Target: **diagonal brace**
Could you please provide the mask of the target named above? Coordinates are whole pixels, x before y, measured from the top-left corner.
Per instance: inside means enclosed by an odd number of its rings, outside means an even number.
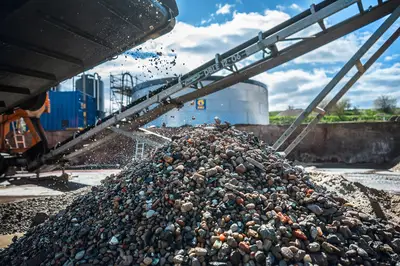
[[[400,5],[394,11],[374,33],[345,65],[336,75],[317,96],[311,103],[296,119],[293,123],[275,143],[272,147],[276,150],[278,150],[304,120],[318,105],[331,91],[342,79],[357,63],[363,55],[365,55],[368,51],[373,45],[390,27],[397,19],[400,15]]]

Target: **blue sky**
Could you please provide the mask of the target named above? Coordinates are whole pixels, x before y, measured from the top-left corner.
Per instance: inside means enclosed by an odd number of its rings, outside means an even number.
[[[142,45],[140,51],[135,48],[116,59],[99,66],[93,70],[101,74],[107,85],[109,73],[130,72],[141,80],[146,80],[185,73],[213,58],[216,53],[222,53],[242,43],[255,36],[260,31],[264,31],[284,21],[308,8],[314,2],[307,0],[302,1],[272,0],[225,0],[221,1],[209,0],[176,0],[180,11],[175,28],[172,32],[155,40],[149,41]],[[269,90],[269,100],[270,110],[283,110],[289,105],[305,108],[309,103],[365,41],[382,22],[381,20],[346,36],[317,50],[288,63],[252,78],[268,84]],[[351,90],[345,97],[349,98],[353,104],[361,108],[370,108],[375,98],[383,94],[391,95],[397,98],[400,106],[400,39],[394,44]],[[329,26],[358,13],[356,4],[325,21]],[[364,8],[376,4],[377,0],[363,0]],[[155,69],[153,56],[158,53],[157,59],[165,65],[159,64]],[[400,24],[398,20],[389,32],[393,32]],[[315,26],[305,32],[315,31],[319,27]],[[254,57],[244,62],[249,64]],[[380,43],[389,36],[386,34]],[[174,61],[174,65],[169,64]]]

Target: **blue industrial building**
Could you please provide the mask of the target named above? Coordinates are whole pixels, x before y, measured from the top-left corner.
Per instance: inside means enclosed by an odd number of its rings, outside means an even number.
[[[53,131],[83,128],[85,127],[84,113],[86,111],[87,121],[87,125],[93,125],[96,120],[96,99],[86,94],[86,110],[84,109],[83,93],[80,91],[49,91],[50,107],[50,113],[43,113],[40,119],[42,126],[47,131]]]
[[[41,117],[41,123],[45,131],[74,130],[95,124],[96,120],[99,118],[103,118],[105,114],[104,109],[104,83],[97,74],[97,78],[93,75],[82,75],[84,76],[77,79],[75,83],[75,90],[71,91],[59,91],[60,86],[57,86],[56,91],[49,91],[50,107],[50,113],[44,113]],[[85,104],[83,91],[85,91],[86,99],[86,109]],[[85,78],[85,89],[83,89],[83,77]]]

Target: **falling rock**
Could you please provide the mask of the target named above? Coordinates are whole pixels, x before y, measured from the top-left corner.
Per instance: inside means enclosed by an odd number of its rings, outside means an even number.
[[[143,261],[144,264],[147,265],[148,265],[152,264],[153,260],[152,258],[148,257],[146,257]]]
[[[211,177],[217,174],[218,173],[218,169],[216,168],[211,168],[206,171],[206,175],[207,177]]]
[[[289,247],[282,247],[281,250],[282,256],[285,258],[290,260],[294,258],[294,254],[293,253]]]
[[[313,263],[319,266],[328,266],[328,262],[326,254],[322,252],[317,252],[319,253],[312,253],[310,254]]]
[[[327,242],[323,242],[321,245],[322,249],[323,249],[328,253],[339,253],[340,251],[337,247]]]
[[[251,251],[249,245],[244,242],[240,242],[239,244],[239,248],[243,251],[247,253],[251,253],[249,252]]]
[[[300,261],[302,261],[304,257],[306,254],[307,253],[303,250],[298,250],[298,252],[294,255],[294,259],[299,262]]]
[[[238,244],[234,237],[230,236],[228,236],[227,239],[227,244],[233,248],[235,248],[239,245]]]
[[[307,249],[311,252],[318,252],[320,250],[320,246],[319,243],[315,242],[311,242],[313,243],[309,243],[307,247]]]
[[[320,215],[325,211],[322,208],[315,204],[310,204],[306,206],[308,207],[307,208],[314,213],[318,215]]]
[[[239,266],[241,263],[242,257],[239,251],[235,250],[231,252],[229,261],[231,262],[233,266]]]
[[[75,260],[80,260],[84,257],[85,253],[85,250],[78,252],[75,256]]]
[[[262,170],[264,170],[264,168],[263,164],[255,160],[250,157],[246,157],[246,159],[245,157],[246,161],[252,164],[258,168]]]
[[[287,266],[287,262],[284,260],[280,260],[279,262],[279,266]]]
[[[197,247],[196,249],[195,247],[194,253],[198,256],[206,256],[207,254],[207,249],[203,248],[201,248]]]
[[[333,234],[329,234],[327,237],[327,242],[335,245],[339,245],[341,244],[341,240],[340,239],[337,235]]]
[[[109,242],[109,244],[113,245],[117,245],[119,242],[117,237],[113,236]]]
[[[235,223],[230,226],[230,230],[233,232],[237,232],[239,228],[237,224]]]
[[[239,164],[235,169],[236,172],[241,174],[245,173],[247,169],[246,168],[243,164]]]
[[[255,258],[258,263],[264,263],[266,258],[265,254],[263,254],[265,253],[261,251],[257,251],[255,254]]]
[[[230,149],[226,150],[225,154],[229,157],[235,156],[235,154],[236,154],[234,150],[228,150]]]
[[[179,166],[175,167],[175,171],[176,170],[180,172],[183,172],[185,168],[184,165],[177,165]]]
[[[205,177],[202,175],[198,173],[194,173],[194,176],[193,174],[192,179],[198,184],[203,184],[205,180]]]
[[[369,257],[367,252],[363,249],[359,247],[356,249],[356,250],[358,254],[359,255],[364,258],[368,258]]]
[[[177,255],[173,257],[173,262],[176,264],[182,264],[184,260],[184,256],[181,255]]]
[[[312,263],[312,259],[310,255],[308,254],[306,254],[303,259],[304,263]]]
[[[263,242],[263,250],[266,252],[268,252],[272,246],[272,241],[271,241],[268,239],[264,239]]]
[[[183,212],[188,212],[192,210],[193,208],[193,203],[191,202],[187,202],[183,204],[182,203],[181,210]]]
[[[255,204],[253,203],[248,203],[250,204],[246,204],[245,208],[246,206],[246,209],[251,210],[255,208]]]
[[[201,264],[199,260],[197,258],[193,257],[192,259],[191,266],[201,266]]]

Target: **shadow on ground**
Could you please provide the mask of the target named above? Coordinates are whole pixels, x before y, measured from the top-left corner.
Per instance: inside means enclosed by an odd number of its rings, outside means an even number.
[[[38,177],[40,178],[32,177],[14,177],[6,180],[11,186],[34,185],[43,187],[62,192],[74,191],[87,186],[87,185],[70,181],[66,178],[54,176],[47,176],[43,177]]]

